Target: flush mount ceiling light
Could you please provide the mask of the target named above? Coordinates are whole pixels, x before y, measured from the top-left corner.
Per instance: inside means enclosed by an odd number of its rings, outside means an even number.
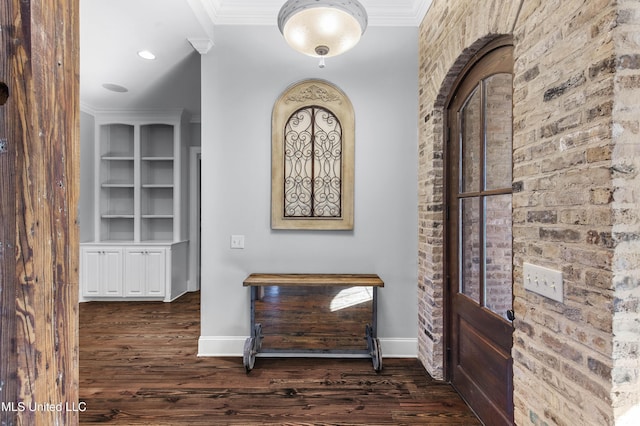
[[[278,26],[288,44],[296,50],[309,56],[322,58],[335,56],[345,52],[355,46],[366,29],[368,21],[366,10],[357,0],[288,0],[282,7],[278,16]]]

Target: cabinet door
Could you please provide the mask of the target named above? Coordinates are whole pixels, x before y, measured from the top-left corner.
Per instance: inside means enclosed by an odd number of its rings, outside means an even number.
[[[165,296],[166,276],[166,264],[165,257],[166,249],[155,249],[153,250],[148,250],[146,256],[146,282],[147,286],[146,288],[148,296]]]
[[[118,249],[107,249],[102,251],[100,269],[100,275],[103,279],[102,286],[104,296],[118,297],[123,295],[122,288],[122,252]]]
[[[120,249],[104,247],[82,249],[81,283],[83,290],[83,295],[87,297],[117,297],[122,296],[122,254]]]
[[[163,297],[165,293],[166,277],[165,269],[166,269],[165,255],[166,251],[164,248],[131,248],[125,250],[125,258],[124,279],[125,295],[132,297]]]
[[[125,256],[124,284],[126,296],[140,297],[145,295],[146,269],[146,252],[142,249],[125,249]]]
[[[101,268],[100,264],[102,255],[100,250],[94,249],[82,249],[81,266],[81,279],[83,295],[87,297],[97,296],[101,296],[101,283],[102,277],[100,273]]]

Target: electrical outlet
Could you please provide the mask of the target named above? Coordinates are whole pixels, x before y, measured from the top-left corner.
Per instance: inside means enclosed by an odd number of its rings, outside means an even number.
[[[523,265],[523,271],[524,285],[525,289],[536,293],[559,302],[563,304],[563,279],[562,272],[524,262]]]
[[[244,249],[245,242],[244,239],[244,235],[232,235],[231,238],[231,242],[230,247],[233,249]]]

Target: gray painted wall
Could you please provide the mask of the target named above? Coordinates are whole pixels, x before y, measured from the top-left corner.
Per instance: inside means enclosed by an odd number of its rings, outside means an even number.
[[[415,356],[417,352],[417,100],[417,27],[373,27],[368,29],[359,45],[343,56],[327,59],[327,67],[321,70],[316,59],[301,55],[288,47],[275,26],[221,26],[216,29],[215,47],[202,58],[202,297],[200,355],[240,355],[244,338],[249,335],[249,290],[241,285],[243,280],[251,272],[378,273],[386,284],[379,294],[379,334],[384,355]],[[270,229],[270,157],[271,113],[273,104],[283,90],[293,83],[307,78],[323,78],[338,86],[351,98],[356,114],[355,208],[355,228],[352,232],[334,231],[274,231]],[[245,235],[245,250],[230,250],[231,234]]]

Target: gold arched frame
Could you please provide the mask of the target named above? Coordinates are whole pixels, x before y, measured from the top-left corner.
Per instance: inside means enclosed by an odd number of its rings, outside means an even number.
[[[272,229],[317,230],[352,230],[354,222],[354,168],[355,146],[355,116],[352,103],[343,91],[334,85],[326,81],[317,79],[309,79],[294,84],[287,88],[275,102],[272,114],[272,177],[271,222]],[[286,217],[284,210],[284,164],[285,126],[292,115],[297,111],[307,107],[321,107],[331,112],[340,122],[342,129],[342,140],[341,177],[342,181],[341,202],[341,215],[337,217],[314,217],[310,218]]]

